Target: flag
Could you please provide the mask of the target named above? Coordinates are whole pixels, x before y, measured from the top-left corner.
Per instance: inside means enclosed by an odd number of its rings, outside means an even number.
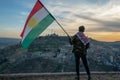
[[[24,26],[24,28],[21,34],[22,40],[22,47],[25,49],[29,47],[29,46],[35,39],[37,37],[52,23],[55,19],[54,18],[48,11],[44,6],[39,0],[37,0],[37,1],[28,17]]]
[[[76,34],[79,39],[81,40],[84,45],[87,45],[85,44],[89,43],[89,39],[87,38],[83,32],[79,32]]]

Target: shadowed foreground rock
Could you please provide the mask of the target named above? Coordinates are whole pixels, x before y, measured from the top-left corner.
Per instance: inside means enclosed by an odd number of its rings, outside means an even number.
[[[75,80],[74,77],[75,77],[75,73],[74,72],[71,72],[67,73],[26,73],[12,74],[0,74],[0,80]],[[120,72],[108,72],[110,73],[104,72],[92,72],[92,80],[120,80]],[[86,73],[82,72],[80,78],[81,76],[81,80],[87,80],[87,78]]]

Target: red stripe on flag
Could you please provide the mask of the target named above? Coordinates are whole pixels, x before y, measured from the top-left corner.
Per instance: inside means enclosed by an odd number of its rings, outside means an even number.
[[[23,37],[24,36],[24,32],[28,23],[28,22],[33,15],[39,10],[43,7],[43,6],[39,0],[38,0],[32,10],[28,17],[24,26],[24,28],[20,36]]]

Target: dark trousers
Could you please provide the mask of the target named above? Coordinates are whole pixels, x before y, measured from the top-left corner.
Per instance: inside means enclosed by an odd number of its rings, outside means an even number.
[[[89,77],[90,77],[90,73],[87,60],[86,57],[86,55],[80,55],[80,53],[74,53],[75,57],[76,67],[76,71],[78,79],[79,80],[79,71],[80,59],[80,57],[83,63],[88,76]]]

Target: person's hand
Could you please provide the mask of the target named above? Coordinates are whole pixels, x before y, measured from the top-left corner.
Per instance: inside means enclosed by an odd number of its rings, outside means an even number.
[[[69,38],[69,42],[72,46],[72,40],[70,36]]]

